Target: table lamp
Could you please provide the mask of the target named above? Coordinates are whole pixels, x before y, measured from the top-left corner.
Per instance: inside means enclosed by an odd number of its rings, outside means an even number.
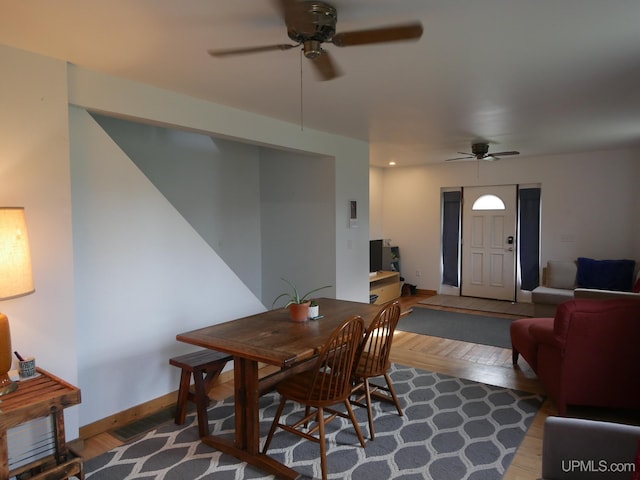
[[[34,286],[24,208],[20,207],[0,207],[0,300],[14,298],[34,292]],[[12,362],[12,353],[9,323],[6,315],[0,312],[0,396],[13,392],[17,387],[17,383],[12,381],[8,375]]]

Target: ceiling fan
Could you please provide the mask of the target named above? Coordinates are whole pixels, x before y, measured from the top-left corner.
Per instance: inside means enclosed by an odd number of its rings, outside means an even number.
[[[466,156],[448,159],[446,161],[468,160],[469,159],[486,160],[490,161],[499,160],[500,157],[504,156],[519,155],[520,152],[516,151],[506,151],[489,154],[489,143],[473,143],[472,146],[472,153],[462,152],[457,152]]]
[[[337,9],[328,3],[322,1],[304,0],[278,0],[278,5],[285,22],[288,36],[295,44],[280,44],[228,49],[212,49],[207,52],[214,57],[221,57],[233,55],[256,53],[277,50],[287,50],[301,46],[305,57],[311,60],[312,64],[322,80],[330,80],[339,76],[341,72],[334,62],[328,51],[321,47],[323,43],[330,43],[338,47],[343,47],[419,39],[423,32],[422,24],[418,22],[354,31],[336,33]]]

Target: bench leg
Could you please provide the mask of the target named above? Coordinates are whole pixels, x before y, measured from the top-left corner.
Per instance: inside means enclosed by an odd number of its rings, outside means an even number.
[[[190,382],[191,373],[187,370],[183,369],[181,372],[180,382],[174,422],[178,425],[181,425],[185,423],[187,407],[188,398],[189,394]]]
[[[210,432],[208,421],[207,408],[209,401],[205,388],[205,381],[202,374],[203,372],[194,372],[194,402],[196,406],[199,433],[200,437],[207,436]]]
[[[204,387],[207,394],[210,390],[213,382],[217,379],[227,362],[217,365],[213,369],[209,369],[204,380]]]
[[[194,401],[196,405],[198,422],[199,434],[201,438],[210,434],[207,409],[210,399],[209,401],[208,393],[212,384],[222,371],[226,363],[225,362],[207,371],[205,377],[202,371],[194,372],[194,386],[195,392],[194,397]]]

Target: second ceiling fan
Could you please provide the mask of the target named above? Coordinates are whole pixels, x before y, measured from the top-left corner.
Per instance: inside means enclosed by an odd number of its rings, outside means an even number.
[[[400,41],[415,40],[421,38],[423,31],[422,23],[418,22],[353,31],[336,33],[337,15],[337,9],[330,4],[322,1],[298,0],[279,0],[278,4],[286,26],[288,36],[295,44],[288,43],[271,45],[226,49],[212,49],[207,51],[211,56],[216,57],[255,53],[277,50],[287,50],[301,46],[305,57],[311,60],[312,64],[322,80],[331,80],[341,74],[328,51],[321,47],[325,43],[330,43],[338,47],[343,47]]]
[[[472,153],[457,152],[466,156],[462,157],[452,158],[445,160],[448,161],[467,160],[471,159],[484,160],[492,161],[497,160],[501,157],[506,156],[519,155],[520,152],[516,151],[506,151],[493,153],[489,153],[489,143],[473,143],[472,146]]]

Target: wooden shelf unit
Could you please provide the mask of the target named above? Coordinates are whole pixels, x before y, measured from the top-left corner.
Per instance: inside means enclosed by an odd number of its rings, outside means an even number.
[[[1,397],[0,410],[0,480],[5,480],[29,471],[33,480],[43,480],[60,479],[76,476],[82,480],[84,476],[82,459],[73,455],[68,448],[65,437],[63,409],[81,403],[81,394],[78,388],[43,370],[38,368],[39,375],[33,378],[19,381],[19,386],[16,391]],[[54,453],[31,462],[21,467],[13,468],[9,463],[7,442],[8,438],[8,430],[35,419],[52,416],[53,428],[53,435]]]
[[[374,275],[370,275],[370,295],[377,295],[378,297],[374,304],[383,304],[393,300],[401,296],[400,276],[399,272],[387,271],[379,271]]]

